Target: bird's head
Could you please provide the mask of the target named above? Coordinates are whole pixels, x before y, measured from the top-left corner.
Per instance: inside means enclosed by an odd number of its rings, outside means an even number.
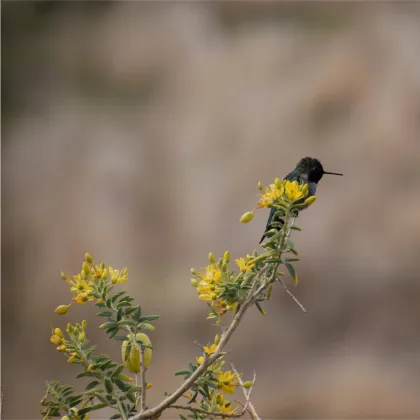
[[[296,166],[296,170],[300,173],[306,175],[308,182],[318,183],[323,176],[325,174],[338,175],[342,176],[343,174],[339,173],[331,172],[324,171],[323,167],[318,159],[309,157],[305,157],[300,160]]]

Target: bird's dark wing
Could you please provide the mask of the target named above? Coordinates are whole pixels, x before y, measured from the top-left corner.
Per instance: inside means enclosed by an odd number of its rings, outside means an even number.
[[[274,221],[280,223],[280,226],[277,226],[276,229],[280,230],[282,226],[282,220],[273,220],[276,210],[275,208],[271,208],[268,220],[266,226],[264,234],[261,239],[259,243],[260,243],[264,240],[266,236],[265,233],[273,227],[271,225]],[[295,171],[291,171],[284,179],[290,181],[298,180],[296,181],[300,182],[300,178],[299,175],[297,175]]]

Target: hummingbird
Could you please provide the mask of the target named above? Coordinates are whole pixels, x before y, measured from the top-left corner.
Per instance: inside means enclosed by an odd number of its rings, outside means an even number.
[[[343,173],[329,172],[325,171],[322,165],[318,159],[309,157],[305,157],[298,162],[294,170],[283,179],[291,181],[297,181],[300,183],[304,183],[308,184],[308,194],[305,198],[315,195],[318,184],[324,174],[327,174],[343,176]],[[259,243],[260,243],[265,239],[267,231],[273,228],[280,230],[282,226],[282,220],[274,218],[274,215],[277,210],[273,207],[271,209],[264,233]],[[272,226],[272,222],[277,222],[281,226]],[[299,211],[296,209],[296,217]]]

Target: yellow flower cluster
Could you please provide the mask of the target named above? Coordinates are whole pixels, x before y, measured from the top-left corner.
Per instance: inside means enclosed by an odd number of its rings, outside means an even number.
[[[237,386],[239,386],[238,375],[235,373],[230,371],[222,372],[220,371],[218,374],[218,380],[217,387],[222,391],[228,394],[232,394],[234,393]]]
[[[61,278],[69,284],[71,292],[73,295],[72,301],[77,304],[83,304],[89,301],[93,301],[96,299],[92,294],[96,284],[102,281],[111,283],[112,285],[128,281],[128,270],[125,268],[121,270],[115,270],[111,267],[106,268],[104,263],[102,261],[99,265],[95,265],[92,256],[88,253],[86,253],[85,260],[82,265],[81,272],[71,277],[62,273]],[[61,305],[56,308],[55,312],[58,314],[63,315],[67,313],[71,306],[71,304],[67,305]]]
[[[73,325],[69,323],[67,326],[67,332],[70,338],[70,341],[65,339],[63,332],[60,328],[52,328],[52,334],[50,338],[50,342],[58,346],[56,349],[59,352],[66,353],[68,357],[67,363],[71,363],[76,360],[82,359],[84,357],[76,351],[74,351],[77,347],[77,345],[83,345],[86,341],[86,334],[84,330],[87,326],[87,322],[84,320],[80,323]]]
[[[248,262],[243,258],[239,258],[241,259],[236,259],[236,263],[242,273],[243,273],[251,269],[255,266],[255,263],[250,263],[248,260]]]
[[[285,188],[283,183],[278,179],[276,179],[274,184],[270,185],[264,189],[258,202],[258,206],[267,208],[271,207],[273,203],[281,198],[284,192]]]
[[[217,393],[215,397],[216,406],[216,410],[220,412],[225,414],[230,415],[234,414],[238,407],[234,409],[232,409],[230,401],[224,398],[225,397],[221,394]]]
[[[226,251],[223,258],[217,263],[212,253],[210,253],[209,258],[210,264],[200,272],[196,272],[193,268],[191,271],[195,278],[191,280],[192,286],[196,288],[200,300],[209,301],[210,305],[216,310],[219,315],[222,315],[226,312],[232,310],[237,306],[237,302],[233,302],[226,300],[223,296],[224,289],[227,284],[231,284],[233,280],[228,270],[228,264],[230,257],[229,253]]]
[[[275,182],[264,189],[262,189],[261,197],[258,202],[258,206],[267,208],[272,207],[275,202],[280,200],[283,197],[292,203],[305,197],[308,195],[308,184],[304,183],[299,183],[296,181],[283,180],[283,182],[276,178]],[[311,197],[307,199],[308,203],[305,200],[305,204],[309,205],[316,199]]]

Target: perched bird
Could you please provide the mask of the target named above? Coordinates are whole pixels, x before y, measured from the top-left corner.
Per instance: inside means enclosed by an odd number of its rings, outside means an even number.
[[[324,174],[338,175],[342,176],[344,174],[324,171],[323,167],[319,160],[311,157],[305,157],[300,160],[296,166],[297,167],[284,178],[285,180],[302,182],[308,184],[309,193],[305,199],[311,196],[315,195],[318,183],[320,181]],[[260,243],[265,239],[267,231],[274,228],[280,231],[282,224],[282,220],[274,218],[274,215],[277,210],[273,207],[271,210],[266,226],[264,234],[261,239]],[[272,222],[279,222],[278,226],[272,226]]]

